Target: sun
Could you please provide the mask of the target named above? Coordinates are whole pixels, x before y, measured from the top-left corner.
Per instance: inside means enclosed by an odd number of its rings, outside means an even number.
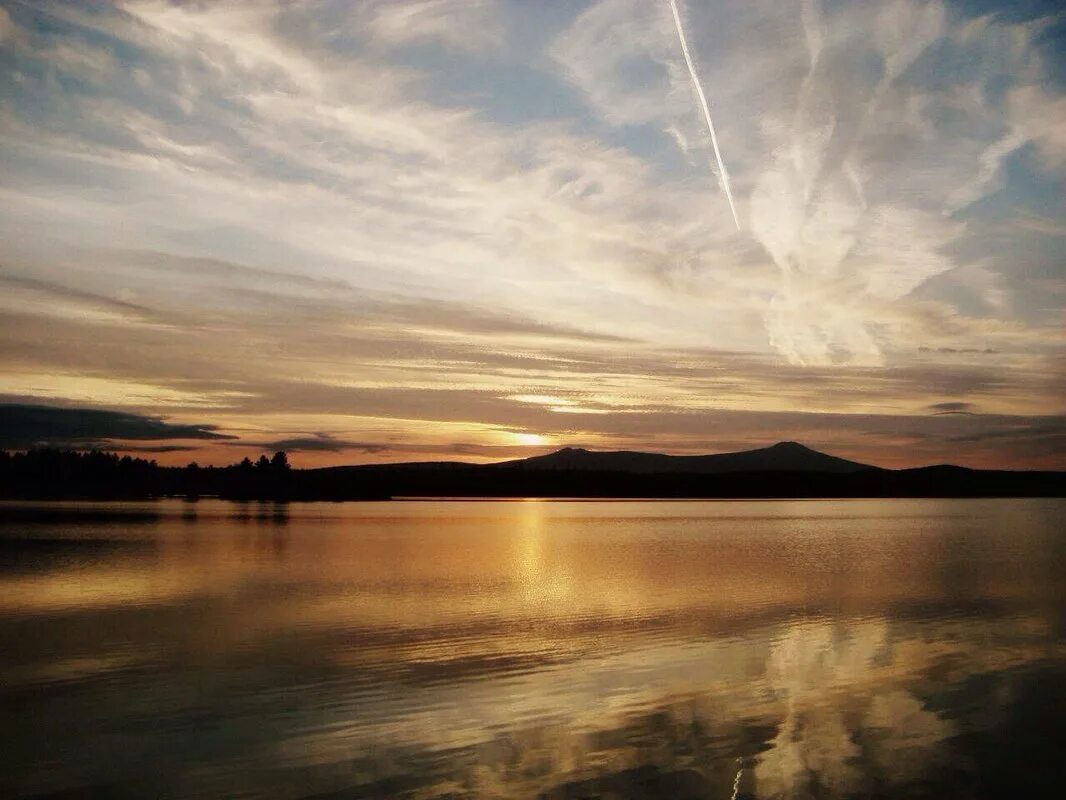
[[[549,444],[550,440],[545,436],[539,434],[529,433],[512,433],[518,444],[529,446],[536,446]]]

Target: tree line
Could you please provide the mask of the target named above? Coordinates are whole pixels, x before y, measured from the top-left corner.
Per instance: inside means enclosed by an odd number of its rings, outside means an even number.
[[[235,464],[223,467],[201,466],[194,461],[184,467],[161,466],[154,460],[101,451],[80,451],[44,448],[18,452],[0,451],[0,497],[38,499],[81,498],[106,499],[139,499],[170,496],[198,497],[215,496],[230,499],[266,500],[317,499],[324,495],[308,475],[309,471],[293,470],[284,451],[275,452],[272,457],[262,456],[256,461],[246,458]]]

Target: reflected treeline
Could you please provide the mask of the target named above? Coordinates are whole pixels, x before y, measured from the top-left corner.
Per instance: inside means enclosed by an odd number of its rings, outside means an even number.
[[[290,520],[290,509],[286,503],[278,501],[270,502],[240,500],[236,506],[231,518],[239,522],[247,522],[270,523],[278,525],[288,524]],[[189,521],[196,521],[196,504],[189,503],[184,512],[183,517]]]

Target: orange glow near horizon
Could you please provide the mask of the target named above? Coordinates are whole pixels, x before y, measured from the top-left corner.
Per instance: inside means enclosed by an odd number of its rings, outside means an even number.
[[[543,435],[532,433],[514,433],[513,436],[517,441],[518,444],[525,446],[542,446],[550,444],[550,439]]]

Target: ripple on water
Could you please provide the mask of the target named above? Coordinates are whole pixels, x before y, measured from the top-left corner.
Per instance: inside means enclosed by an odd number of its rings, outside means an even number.
[[[790,796],[988,796],[1024,780],[1038,791],[1065,777],[1050,744],[1064,740],[1066,529],[1062,501],[937,501],[779,503],[417,503],[293,506],[283,513],[255,514],[212,502],[111,508],[81,520],[77,506],[0,522],[0,726],[20,732],[0,754],[0,795],[29,797],[94,789],[107,796],[406,797],[473,796],[777,797]]]

